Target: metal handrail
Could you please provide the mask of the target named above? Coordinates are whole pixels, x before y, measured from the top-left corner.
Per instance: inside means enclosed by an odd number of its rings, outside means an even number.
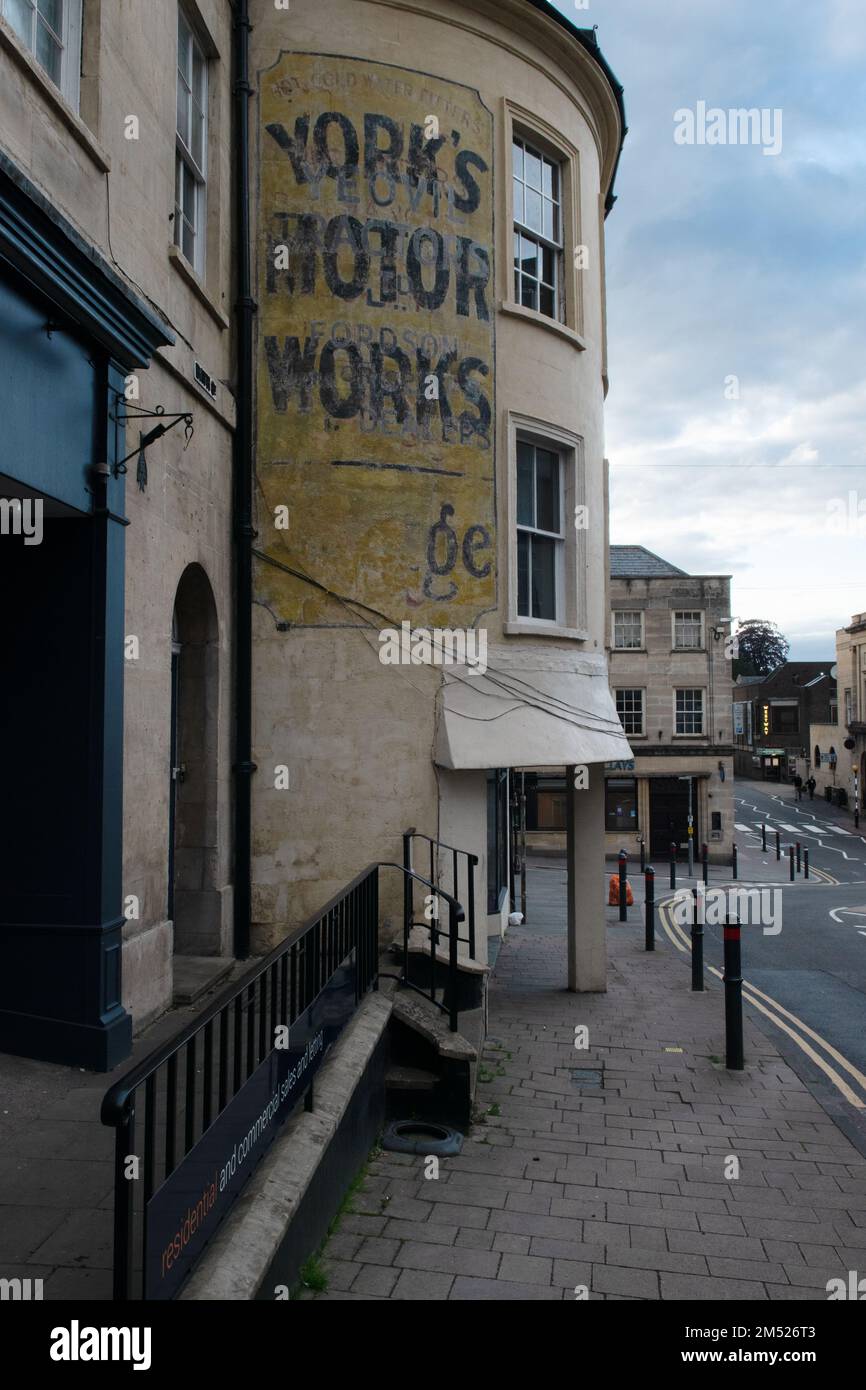
[[[444,850],[452,855],[453,893],[456,898],[459,890],[459,879],[458,856],[465,856],[467,863],[468,942],[470,955],[474,958],[476,946],[475,919],[475,869],[479,863],[479,857],[465,850],[461,850],[416,830],[413,826],[403,833],[404,857],[404,866],[411,868],[412,856],[411,851],[413,839],[418,838],[427,841],[430,847],[430,879],[435,878],[435,856],[437,850]]]

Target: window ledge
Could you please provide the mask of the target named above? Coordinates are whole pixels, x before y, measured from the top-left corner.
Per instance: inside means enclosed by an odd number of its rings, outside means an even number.
[[[35,86],[69,132],[85,152],[100,173],[108,173],[111,168],[110,156],[100,145],[84,122],[68,103],[61,92],[18,38],[6,20],[0,15],[0,49],[8,54]]]
[[[513,301],[505,300],[499,302],[499,312],[517,317],[564,338],[580,351],[586,351],[586,343],[584,338],[570,327],[539,312],[520,305]]]
[[[630,655],[647,654],[648,649],[646,647],[634,648],[630,648],[612,647],[610,650],[612,655]]]
[[[705,654],[708,649],[704,646],[699,647],[671,647],[671,654]]]
[[[504,623],[504,631],[506,635],[516,636],[520,635],[586,641],[590,635],[587,630],[568,627],[552,623],[544,624],[522,619]]]
[[[207,310],[220,328],[226,331],[230,326],[230,320],[209,292],[193,268],[176,245],[172,244],[169,247],[169,259],[182,278]]]

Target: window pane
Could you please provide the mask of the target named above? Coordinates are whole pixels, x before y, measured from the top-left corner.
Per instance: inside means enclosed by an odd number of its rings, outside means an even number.
[[[193,109],[193,113],[190,150],[200,170],[204,168],[204,117]]]
[[[197,191],[195,179],[188,166],[184,163],[183,172],[183,210],[185,218],[195,227],[196,221],[196,197]]]
[[[529,597],[529,536],[525,533],[518,533],[518,616],[530,616]]]
[[[189,87],[191,77],[190,58],[191,32],[181,12],[179,10],[178,27],[178,68],[184,78]]]
[[[33,45],[33,34],[32,30],[33,18],[33,9],[28,0],[5,0],[3,7],[3,13],[16,33],[30,49]]]
[[[516,177],[522,178],[523,174],[523,149],[521,144],[515,140],[512,146],[513,168],[513,172]]]
[[[524,443],[518,443],[517,450],[517,519],[518,525],[535,526],[534,508],[533,465],[533,451],[531,446]]]
[[[530,230],[542,232],[542,200],[540,194],[527,187],[524,220],[525,224]]]
[[[543,272],[541,277],[545,284],[552,287],[555,283],[555,253],[548,248],[541,248],[542,256],[542,264]]]
[[[524,277],[522,281],[520,299],[521,306],[537,310],[538,306],[538,295],[536,282],[528,278]]]
[[[541,191],[542,185],[542,178],[541,173],[542,163],[541,159],[538,155],[527,149],[525,152],[525,179],[527,184],[532,188]]]
[[[553,196],[553,166],[549,161],[545,160],[543,164],[543,192],[549,197]]]
[[[189,93],[179,76],[177,90],[177,132],[188,148],[190,135],[189,106]]]
[[[548,450],[536,449],[536,477],[537,491],[536,524],[539,529],[559,533],[559,463],[558,456]]]
[[[38,13],[53,30],[58,39],[62,37],[62,0],[38,0]]]
[[[193,49],[193,72],[192,91],[199,108],[203,110],[205,102],[205,82],[206,64],[203,54],[194,44]]]
[[[515,178],[513,182],[514,190],[514,215],[515,221],[523,222],[524,218],[524,193],[523,184]]]
[[[523,273],[537,279],[539,274],[538,245],[524,235],[521,239],[521,262]]]
[[[551,240],[555,240],[554,210],[553,205],[549,200],[545,199],[543,203],[543,234]]]
[[[55,83],[59,85],[61,77],[61,62],[62,48],[46,26],[41,21],[37,23],[36,48],[35,52],[37,60]]]
[[[545,537],[532,536],[532,617],[553,620],[556,616],[556,595],[555,572],[556,542]]]
[[[182,249],[184,255],[191,265],[195,265],[195,238],[192,229],[186,221],[183,222],[183,232]]]
[[[539,293],[539,311],[547,317],[556,318],[555,305],[555,297],[553,289],[548,287],[542,286]]]

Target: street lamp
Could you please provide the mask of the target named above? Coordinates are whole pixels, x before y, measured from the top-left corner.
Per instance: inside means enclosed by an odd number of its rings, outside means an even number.
[[[693,877],[694,866],[693,812],[692,799],[692,788],[693,776],[679,776],[677,780],[684,780],[688,781],[689,797],[688,820],[688,867],[689,877]]]

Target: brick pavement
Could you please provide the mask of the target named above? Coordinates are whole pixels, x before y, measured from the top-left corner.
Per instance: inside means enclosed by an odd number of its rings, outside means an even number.
[[[500,953],[490,991],[490,1030],[478,1092],[478,1117],[459,1157],[441,1160],[439,1180],[424,1180],[423,1158],[380,1153],[322,1255],[329,1288],[315,1297],[329,1299],[502,1300],[572,1300],[584,1285],[591,1299],[738,1300],[826,1300],[827,1280],[866,1270],[866,1163],[763,1034],[747,1020],[745,1073],[725,1071],[722,994],[714,981],[705,994],[691,994],[689,972],[664,941],[646,956],[641,920],[609,925],[609,989],[605,995],[572,996],[565,989],[565,936],[551,930],[556,874],[538,869],[547,903],[544,929],[512,929]],[[603,1070],[603,1088],[581,1085],[572,1074],[577,1068]],[[574,1028],[587,1025],[590,1050],[574,1050]],[[729,1154],[740,1159],[739,1179],[724,1177]]]

